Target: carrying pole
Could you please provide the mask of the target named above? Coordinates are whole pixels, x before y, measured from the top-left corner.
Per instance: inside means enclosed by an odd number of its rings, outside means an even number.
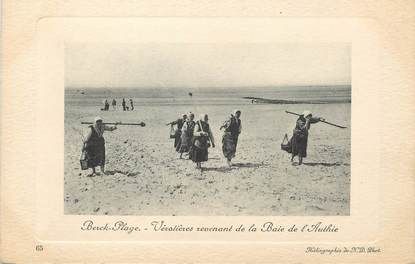
[[[146,124],[144,122],[136,123],[130,123],[114,122],[105,122],[102,124],[113,125],[122,125],[135,126],[139,126],[144,127]],[[95,124],[92,122],[81,122],[81,124]]]
[[[348,127],[346,127],[342,126],[328,122],[324,120],[320,120],[320,122],[322,122],[336,127],[344,129]],[[286,113],[291,114],[298,116],[301,116],[301,114],[296,113],[288,111],[285,111]]]

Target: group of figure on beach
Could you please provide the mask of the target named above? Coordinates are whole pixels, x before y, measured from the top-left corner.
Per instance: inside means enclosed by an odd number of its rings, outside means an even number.
[[[168,124],[171,125],[171,135],[174,139],[174,147],[180,154],[180,159],[184,153],[196,164],[196,168],[201,169],[201,162],[208,161],[208,149],[211,147],[215,148],[215,140],[209,124],[209,119],[207,114],[201,114],[198,121],[194,120],[195,115],[191,112],[188,114],[183,114],[182,117]],[[235,157],[236,149],[239,135],[241,132],[242,127],[240,118],[241,114],[241,110],[234,110],[230,116],[221,127],[224,131],[222,139],[222,151],[227,161],[228,167],[232,166],[231,160]],[[176,129],[172,129],[175,124]]]
[[[202,169],[201,164],[208,160],[208,149],[215,146],[215,140],[209,122],[209,118],[207,114],[201,114],[198,120],[195,120],[195,115],[191,112],[187,114],[183,114],[181,118],[167,124],[171,126],[172,131],[171,136],[174,140],[174,147],[180,154],[181,159],[183,154],[195,163],[197,169]],[[95,167],[100,166],[102,173],[105,173],[105,141],[103,135],[105,131],[113,131],[117,129],[117,126],[109,126],[103,123],[102,118],[96,116],[94,124],[90,126],[83,145],[83,151],[87,164],[87,168],[92,168],[92,174],[96,174]],[[298,156],[300,166],[302,164],[303,158],[307,156],[308,134],[311,124],[324,120],[323,118],[313,117],[311,111],[304,111],[298,118],[292,136],[289,141],[289,148],[287,152],[291,153],[291,161],[294,161],[295,156]],[[240,110],[234,110],[219,129],[223,130],[222,143],[222,151],[229,167],[232,167],[232,160],[235,156],[238,143],[238,139],[242,129]],[[172,128],[176,125],[176,129]]]
[[[127,101],[129,101],[129,105],[128,107],[127,102],[124,97],[122,100],[122,105],[123,111],[127,111],[132,110],[130,111],[134,110],[134,106],[133,101],[131,98]],[[103,100],[104,108],[101,108],[102,111],[109,111],[110,105],[108,99]],[[113,100],[112,98],[111,104],[114,111],[117,110],[117,102],[115,98]]]

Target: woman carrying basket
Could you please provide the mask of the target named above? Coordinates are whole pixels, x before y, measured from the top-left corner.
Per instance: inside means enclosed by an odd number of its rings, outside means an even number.
[[[104,124],[102,118],[96,116],[95,120],[94,125],[89,126],[89,130],[87,135],[84,141],[83,150],[85,152],[87,160],[87,167],[92,169],[92,173],[89,175],[91,176],[96,174],[95,167],[100,166],[101,172],[105,174],[105,141],[103,135],[104,131],[112,131],[118,128],[115,126],[108,126]]]
[[[308,133],[311,124],[316,123],[323,120],[322,118],[312,117],[312,112],[305,110],[299,117],[296,122],[296,126],[295,126],[291,140],[291,162],[293,162],[295,156],[298,156],[299,160],[299,165],[301,165],[303,160],[307,155]]]
[[[189,154],[192,161],[196,163],[196,169],[202,169],[201,162],[208,161],[208,149],[211,145],[214,149],[215,145],[213,136],[208,121],[208,114],[202,114],[197,122],[196,122],[193,134],[192,143],[192,147]]]

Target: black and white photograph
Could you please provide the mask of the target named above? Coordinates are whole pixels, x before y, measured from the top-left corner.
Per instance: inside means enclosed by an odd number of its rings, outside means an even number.
[[[64,213],[70,215],[205,216],[350,216],[351,150],[351,43],[332,42],[264,43],[133,43],[65,42],[64,182]]]
[[[414,193],[415,102],[415,68],[414,1],[220,1],[64,1],[52,0],[26,1],[4,0],[2,7],[2,60],[0,101],[1,149],[0,263],[415,263]]]

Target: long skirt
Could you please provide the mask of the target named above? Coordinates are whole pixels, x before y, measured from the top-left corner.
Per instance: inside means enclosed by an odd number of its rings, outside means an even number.
[[[222,140],[223,145],[222,146],[222,150],[225,157],[229,160],[230,160],[235,157],[236,149],[238,140],[238,136],[232,136],[231,133],[224,133]]]
[[[175,148],[177,152],[179,152],[181,144],[181,133],[179,132],[177,132],[175,138],[174,144],[174,148]]]
[[[86,152],[87,164],[88,168],[96,168],[94,167],[105,165],[105,144],[97,144],[99,145],[94,145],[87,147],[86,148]]]
[[[181,142],[180,140],[181,145],[179,151],[181,153],[185,153],[189,152],[192,144],[192,136],[187,135],[186,133],[182,133],[181,138]]]
[[[306,157],[307,155],[308,135],[304,134],[296,133],[294,133],[292,139],[291,138],[292,150],[292,155],[297,156],[297,155],[301,157]]]
[[[193,145],[190,150],[189,155],[190,159],[194,162],[203,162],[208,160],[208,148],[199,148]]]

